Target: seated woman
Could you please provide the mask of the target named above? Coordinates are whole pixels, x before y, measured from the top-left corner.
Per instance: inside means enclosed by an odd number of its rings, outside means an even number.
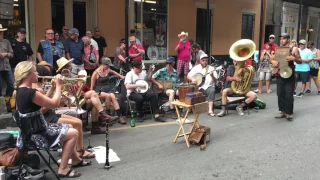
[[[125,77],[110,69],[110,66],[114,66],[113,65],[111,61],[108,57],[105,57],[101,59],[101,63],[98,69],[93,72],[91,79],[91,90],[95,90],[95,92],[97,92],[101,91],[100,96],[101,98],[105,100],[106,110],[106,111],[110,110],[110,102],[112,102],[115,110],[119,119],[119,123],[123,124],[127,124],[123,117],[121,113],[120,107],[116,97],[115,98],[115,94],[111,92],[109,88],[107,87],[109,79],[111,75],[115,75],[122,79],[126,78]]]
[[[61,142],[63,143],[61,162],[58,169],[58,175],[61,177],[77,177],[81,176],[81,173],[74,171],[68,167],[68,162],[70,155],[72,160],[72,166],[74,167],[91,165],[91,161],[85,161],[78,156],[76,152],[76,143],[78,136],[78,131],[70,125],[64,124],[56,124],[46,123],[40,110],[43,107],[54,108],[60,103],[61,91],[61,75],[58,75],[54,82],[55,86],[55,91],[54,96],[50,98],[32,88],[32,83],[36,83],[38,80],[36,68],[31,61],[22,61],[16,66],[14,74],[15,78],[15,84],[17,88],[16,99],[17,110],[20,114],[21,122],[25,120],[35,121],[37,120],[43,123],[43,130],[36,132],[31,132],[31,139],[37,143],[38,148],[48,147],[52,147]],[[19,133],[17,144],[19,148],[23,148],[23,139],[21,133]],[[22,129],[24,132],[32,130],[32,126],[31,129]]]
[[[98,126],[105,126],[105,125],[107,121],[111,122],[115,121],[119,118],[117,117],[108,115],[104,110],[100,100],[98,94],[94,92],[89,93],[91,94],[85,92],[84,97],[86,100],[86,109],[91,109],[92,117],[92,125],[91,134],[101,134],[102,132],[100,127]],[[69,72],[73,72],[70,70],[72,70],[71,61],[68,60],[64,58],[62,58],[57,61],[59,68],[57,71],[60,72],[68,70]],[[85,84],[82,89],[82,91],[86,88]],[[75,90],[78,91],[77,87]]]
[[[83,142],[83,136],[82,121],[79,119],[75,117],[69,115],[61,114],[56,114],[54,108],[42,107],[41,110],[42,114],[44,115],[45,119],[48,123],[69,124],[78,131],[78,135],[77,144],[76,148],[78,156],[82,158],[94,158],[95,154],[84,150],[83,147],[84,147]],[[54,91],[54,83],[52,84],[52,88],[47,91],[46,95],[41,85],[41,79],[38,79],[38,82],[32,83],[32,88],[45,95],[50,98],[53,96]],[[36,68],[37,71],[39,76],[50,76],[50,71],[48,71],[45,67],[37,65]]]

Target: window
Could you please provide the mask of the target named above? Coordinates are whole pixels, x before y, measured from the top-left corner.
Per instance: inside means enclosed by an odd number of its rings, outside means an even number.
[[[54,31],[59,33],[60,34],[62,30],[62,28],[65,24],[65,11],[64,0],[51,0],[51,7],[52,23],[52,27]]]
[[[241,39],[249,39],[253,40],[253,35],[254,19],[254,15],[250,14],[243,14],[242,17],[242,24]]]
[[[0,3],[1,4],[0,13],[0,24],[4,27],[2,28],[7,28],[8,30],[4,32],[4,38],[9,40],[10,41],[14,40],[15,39],[17,34],[17,30],[20,28],[26,28],[26,23],[25,4],[25,0],[14,0],[16,1],[11,0],[7,0],[3,1],[3,0]]]
[[[143,46],[146,53],[145,52],[144,60],[162,60],[167,58],[167,3],[168,0],[135,0],[135,7],[134,5],[135,13],[135,22],[136,36],[141,42]]]

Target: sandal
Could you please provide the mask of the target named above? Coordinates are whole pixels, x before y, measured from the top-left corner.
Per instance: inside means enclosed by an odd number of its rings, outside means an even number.
[[[209,112],[208,115],[212,117],[215,117],[217,115],[212,112]]]
[[[65,174],[58,174],[59,177],[64,178],[74,178],[82,176],[81,175],[81,173],[73,170],[71,169],[66,173],[68,174],[63,175]],[[73,173],[73,174],[71,177],[70,174]]]
[[[75,168],[76,167],[80,167],[87,166],[91,165],[91,161],[81,160],[78,164],[74,165],[71,166]]]
[[[76,151],[81,153],[79,157],[82,159],[90,159],[95,158],[95,154],[92,152],[87,151],[83,149],[78,151]],[[89,152],[88,153],[84,156],[85,152]]]

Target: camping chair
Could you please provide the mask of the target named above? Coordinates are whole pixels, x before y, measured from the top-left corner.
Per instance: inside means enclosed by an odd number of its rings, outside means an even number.
[[[49,146],[48,148],[42,148],[44,149],[37,148],[36,143],[37,142],[32,141],[30,137],[27,137],[23,131],[21,126],[22,126],[19,115],[18,111],[15,111],[13,114],[13,120],[15,121],[21,132],[21,135],[24,137],[22,141],[23,141],[23,145],[21,150],[20,148],[19,151],[21,155],[20,160],[19,171],[19,175],[21,174],[23,162],[24,162],[24,156],[26,152],[35,150],[40,156],[48,167],[53,173],[58,180],[60,180],[60,178],[57,174],[53,169],[50,164],[43,155],[40,151],[41,150],[42,150],[46,151],[49,156],[49,162],[51,158],[55,164],[59,167],[59,165],[52,155],[49,150]]]

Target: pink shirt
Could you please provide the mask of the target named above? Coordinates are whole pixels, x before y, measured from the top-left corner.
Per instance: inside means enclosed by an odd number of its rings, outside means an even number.
[[[190,46],[191,46],[190,42],[186,41],[188,42],[180,43],[179,49],[178,47],[178,52],[177,59],[180,60],[189,61],[190,59]],[[175,44],[175,48],[179,43],[179,42],[178,40]]]
[[[89,60],[90,54],[90,46],[85,46],[84,49],[84,53],[82,55],[83,60],[84,60]],[[92,45],[93,49],[92,52],[93,52],[96,58],[96,61],[99,61],[99,54],[95,47],[93,46]],[[86,61],[84,61],[84,69],[94,69],[97,67],[93,67],[89,65]]]
[[[139,52],[132,46],[134,45],[130,45],[128,49],[128,53],[129,55],[133,54],[137,54]],[[142,60],[142,56],[143,58],[142,54],[136,57],[130,59],[132,60]],[[143,50],[143,49],[142,45],[136,44],[137,49]]]

